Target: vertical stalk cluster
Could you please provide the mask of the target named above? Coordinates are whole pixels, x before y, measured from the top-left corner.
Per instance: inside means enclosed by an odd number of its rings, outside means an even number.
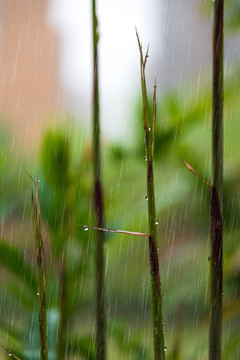
[[[151,138],[150,125],[150,118],[146,85],[145,74],[145,69],[148,56],[148,49],[144,58],[143,55],[142,48],[138,34],[136,32],[140,55],[141,81],[142,96],[145,139],[146,156],[147,164],[147,186],[148,208],[149,234],[149,246],[150,268],[151,289],[152,307],[153,334],[154,348],[154,360],[165,360],[164,332],[163,325],[162,302],[162,297],[158,257],[158,245],[156,221],[155,199],[154,188],[153,161],[154,140],[155,134],[156,110],[156,84],[154,87],[154,106],[152,130],[152,136]]]
[[[31,176],[35,186],[35,199],[32,191],[32,215],[35,243],[37,263],[38,281],[38,286],[39,308],[39,324],[40,346],[40,360],[48,360],[48,349],[47,332],[46,309],[46,301],[45,297],[46,291],[46,269],[44,248],[42,239],[41,230],[40,210],[39,189],[38,191],[39,178],[36,182]]]
[[[223,240],[222,225],[223,191],[223,93],[224,89],[223,80],[224,73],[223,68],[223,26],[224,4],[224,0],[215,0],[213,4],[213,67],[212,104],[212,185],[213,185],[211,197],[211,254],[210,277],[210,319],[209,342],[209,360],[221,360],[222,318],[222,244]]]
[[[66,136],[61,132],[49,131],[44,138],[42,149],[42,167],[44,176],[52,195],[52,197],[49,209],[48,220],[49,227],[52,231],[52,237],[53,253],[55,254],[58,267],[59,289],[59,319],[57,331],[57,360],[63,360],[67,358],[69,349],[67,339],[67,328],[69,319],[68,298],[68,281],[66,256],[69,236],[71,233],[71,227],[73,215],[71,211],[71,202],[69,194],[71,185],[70,170],[70,133]]]
[[[104,228],[104,214],[103,193],[101,175],[101,160],[100,137],[99,105],[98,71],[98,40],[99,36],[98,29],[98,22],[96,12],[96,1],[92,0],[92,27],[93,49],[93,103],[92,126],[93,157],[94,179],[94,205],[96,222],[96,226],[100,228]],[[105,360],[106,356],[106,331],[105,308],[105,272],[104,249],[105,236],[104,232],[98,231],[96,234],[95,262],[96,272],[96,342],[97,360]]]

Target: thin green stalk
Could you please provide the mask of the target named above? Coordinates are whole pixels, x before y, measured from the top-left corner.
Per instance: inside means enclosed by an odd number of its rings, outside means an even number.
[[[38,189],[39,179],[36,181],[30,176],[34,183],[35,187],[35,199],[32,191],[32,216],[34,232],[36,253],[37,261],[38,283],[39,312],[39,324],[40,346],[40,360],[48,360],[48,349],[47,332],[46,309],[46,301],[45,297],[46,291],[46,269],[44,248],[42,238],[41,231],[40,208],[39,191]]]
[[[93,47],[93,98],[92,131],[93,153],[94,183],[94,201],[95,217],[96,226],[100,228],[104,228],[104,212],[103,193],[101,175],[101,160],[100,137],[99,105],[98,71],[98,22],[96,12],[96,1],[92,0],[92,25]],[[105,268],[104,251],[105,233],[98,231],[96,235],[95,264],[96,272],[96,344],[97,360],[105,360],[106,356],[106,337],[105,292]]]
[[[144,126],[145,136],[145,143],[147,163],[147,189],[148,205],[149,237],[150,276],[151,284],[152,312],[153,331],[154,351],[154,360],[165,360],[164,332],[163,325],[162,302],[161,282],[160,279],[158,257],[158,242],[157,235],[156,216],[155,201],[154,186],[153,163],[153,151],[154,137],[151,138],[150,133],[150,121],[148,101],[145,76],[145,69],[148,56],[148,49],[144,59],[141,44],[137,33],[137,37],[140,54],[141,82],[143,107]],[[153,121],[155,124],[156,118],[156,111],[154,111],[154,117]],[[154,97],[155,99],[156,91]],[[154,101],[155,105],[156,101]]]
[[[222,327],[222,244],[223,240],[222,227],[223,191],[223,95],[224,89],[223,78],[224,74],[223,65],[223,30],[224,0],[215,0],[213,4],[213,75],[212,98],[212,180],[213,188],[211,200],[211,251],[210,274],[210,319],[209,342],[209,360],[221,360]]]

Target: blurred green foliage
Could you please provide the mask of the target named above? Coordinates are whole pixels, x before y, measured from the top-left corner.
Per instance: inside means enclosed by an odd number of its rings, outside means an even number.
[[[224,23],[227,34],[231,33],[235,33],[239,31],[240,27],[240,1],[238,0],[225,0],[224,3]],[[201,8],[205,14],[207,14],[210,18],[212,11],[212,2],[203,0],[201,2]]]
[[[47,264],[47,289],[48,323],[50,359],[56,359],[56,339],[60,313],[59,304],[59,256],[64,252],[66,259],[68,298],[67,304],[69,359],[94,359],[94,297],[93,230],[85,231],[76,224],[91,224],[92,192],[91,147],[83,130],[77,127],[68,132],[64,128],[48,132],[44,137],[40,153],[29,161],[12,151],[11,142],[2,132],[0,140],[0,203],[2,234],[0,245],[1,279],[0,324],[1,343],[26,359],[37,359],[38,341],[37,316],[37,289],[35,283],[36,268],[31,218],[31,183],[23,169],[35,175],[39,170],[41,208]],[[195,93],[174,91],[165,95],[158,100],[154,166],[160,254],[160,266],[163,293],[166,341],[166,355],[168,360],[202,360],[208,357],[208,303],[209,209],[210,193],[208,187],[186,170],[180,159],[185,159],[207,180],[211,182],[211,86],[208,82],[203,89]],[[108,338],[108,356],[114,360],[125,359],[143,360],[152,358],[151,315],[149,285],[148,244],[145,240],[118,234],[107,234],[106,249],[106,268],[109,317]],[[239,142],[240,136],[239,111],[240,85],[240,69],[236,68],[226,80],[225,91],[224,237],[223,360],[239,359],[240,349],[240,243],[239,197],[240,193]],[[147,211],[142,112],[139,95],[133,120],[135,124],[134,138],[131,146],[126,149],[114,144],[108,144],[103,146],[103,174],[106,214],[106,226],[110,228],[147,232]],[[230,1],[226,1],[227,14]],[[237,0],[232,6],[239,6]]]
[[[208,285],[209,189],[184,168],[180,158],[187,160],[205,179],[210,180],[211,132],[211,109],[210,90],[206,89],[197,96],[186,97],[174,91],[158,101],[158,116],[154,164],[157,212],[159,221],[160,263],[163,290],[167,359],[205,359],[207,355],[208,299]],[[92,190],[91,149],[87,142],[83,142],[75,135],[82,132],[75,130],[70,133],[61,129],[48,132],[44,137],[40,159],[34,158],[29,170],[39,168],[42,221],[45,229],[44,243],[46,248],[48,281],[47,296],[50,358],[55,359],[57,325],[59,320],[59,302],[58,257],[63,250],[66,255],[67,280],[69,297],[67,306],[69,358],[77,356],[87,359],[94,359],[94,311],[93,230],[85,231],[77,226],[78,223],[91,224]],[[110,358],[149,359],[152,353],[150,300],[149,291],[148,246],[145,240],[117,234],[107,234],[106,252],[107,260],[107,285],[109,312],[108,350]],[[16,186],[15,182],[10,180],[10,173],[18,179],[19,166],[14,169],[15,159],[8,147],[3,145],[6,166],[2,178],[2,188],[10,186],[11,191],[3,193],[1,201],[17,205],[16,209],[4,217],[5,227],[19,227],[19,222],[26,224],[23,235],[21,230],[13,244],[8,246],[6,240],[2,244],[0,260],[3,266],[12,272],[4,271],[1,306],[4,312],[0,319],[0,331],[3,336],[3,342],[27,358],[34,358],[38,348],[37,311],[37,297],[35,292],[30,292],[24,284],[31,283],[30,268],[36,269],[32,256],[33,246],[30,209],[31,183],[23,181]],[[237,358],[240,346],[239,339],[239,328],[240,274],[239,263],[240,249],[238,240],[240,231],[238,198],[240,174],[238,165],[240,128],[238,120],[239,114],[238,103],[240,88],[237,81],[239,70],[235,69],[234,76],[226,81],[225,100],[225,166],[224,221],[225,225],[224,240],[224,290],[223,359],[229,360]],[[114,145],[104,147],[103,173],[107,224],[109,228],[143,231],[147,230],[147,212],[145,180],[146,172],[145,166],[141,107],[137,105],[135,114],[136,128],[134,146],[126,150]],[[26,241],[26,229],[29,234]]]
[[[225,22],[227,27],[234,31],[239,30],[240,26],[240,1],[238,0],[226,0],[225,3],[225,18],[226,18]]]

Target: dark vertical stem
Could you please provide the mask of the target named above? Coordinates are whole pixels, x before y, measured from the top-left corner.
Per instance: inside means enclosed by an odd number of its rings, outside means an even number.
[[[92,126],[93,156],[94,178],[94,205],[96,221],[96,226],[102,228],[104,227],[104,214],[103,195],[101,175],[101,160],[100,137],[99,105],[98,73],[98,22],[96,12],[96,4],[95,0],[92,0],[92,23],[93,45],[93,103]],[[105,309],[105,272],[104,249],[105,236],[104,232],[98,231],[96,235],[95,262],[96,270],[96,342],[97,360],[105,360],[106,356],[106,332]]]
[[[47,312],[46,307],[46,270],[45,255],[43,243],[42,238],[41,227],[40,204],[38,187],[39,179],[36,181],[30,176],[33,181],[35,185],[35,199],[32,192],[32,216],[34,232],[36,253],[37,262],[38,284],[39,311],[39,325],[40,347],[40,360],[48,360],[48,350],[47,327],[47,323],[46,316]]]
[[[145,137],[147,160],[147,185],[148,207],[148,216],[150,237],[149,238],[150,271],[151,287],[152,310],[153,328],[154,352],[154,360],[165,360],[164,332],[163,325],[162,302],[162,297],[160,277],[159,271],[158,256],[158,242],[157,238],[156,215],[155,203],[154,182],[152,153],[150,143],[149,129],[147,127],[145,130]]]
[[[210,277],[210,320],[209,343],[209,360],[221,360],[222,323],[222,238],[222,220],[223,198],[223,96],[224,88],[223,79],[224,75],[223,64],[223,26],[224,4],[224,0],[215,0],[213,4],[213,76],[212,99],[212,183],[213,185],[211,197],[211,254]]]

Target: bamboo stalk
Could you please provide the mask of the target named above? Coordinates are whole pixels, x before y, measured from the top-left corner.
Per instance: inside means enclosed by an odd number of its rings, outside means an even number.
[[[141,84],[142,92],[143,110],[146,154],[147,162],[147,190],[148,206],[149,238],[149,247],[150,269],[151,290],[152,308],[153,335],[154,349],[154,360],[165,360],[164,332],[163,325],[162,302],[161,282],[160,280],[158,256],[158,245],[156,221],[155,196],[154,189],[153,158],[153,153],[154,137],[150,138],[150,121],[148,101],[145,74],[145,69],[148,56],[148,48],[145,57],[143,57],[142,48],[139,37],[137,32],[136,32],[140,54]],[[153,122],[154,130],[155,132],[156,111],[154,109],[154,117]],[[155,84],[154,95],[154,99],[156,98],[156,86]],[[156,101],[154,100],[154,103],[156,107]]]
[[[215,0],[213,4],[213,65],[212,104],[212,179],[213,189],[211,199],[211,251],[210,274],[210,318],[209,341],[209,360],[221,360],[222,325],[222,244],[223,240],[222,227],[223,193],[223,95],[224,89],[223,78],[224,74],[223,65],[223,30],[224,0]]]
[[[99,36],[98,31],[98,22],[96,12],[96,1],[92,0],[92,27],[93,49],[93,103],[92,126],[93,159],[94,179],[94,203],[96,227],[104,228],[104,211],[103,194],[101,174],[101,160],[100,137],[99,102],[98,73],[98,40]],[[95,262],[96,278],[96,350],[97,360],[105,360],[106,356],[106,331],[105,298],[105,267],[104,250],[105,236],[104,232],[98,231],[96,234]]]
[[[35,199],[32,191],[32,215],[35,243],[37,261],[38,283],[38,287],[39,309],[39,324],[40,346],[40,360],[48,360],[48,347],[47,332],[46,309],[46,301],[45,297],[46,291],[46,269],[44,248],[42,238],[41,230],[40,209],[39,191],[38,189],[39,179],[35,180],[29,175],[33,181],[35,186]]]

